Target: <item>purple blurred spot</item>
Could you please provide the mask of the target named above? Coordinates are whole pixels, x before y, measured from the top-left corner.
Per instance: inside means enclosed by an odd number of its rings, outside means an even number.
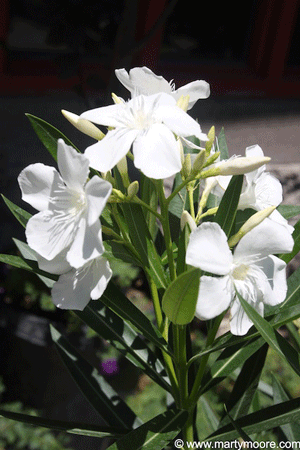
[[[102,373],[109,375],[115,374],[119,372],[119,367],[118,362],[116,359],[112,358],[106,360],[101,363],[101,369]]]

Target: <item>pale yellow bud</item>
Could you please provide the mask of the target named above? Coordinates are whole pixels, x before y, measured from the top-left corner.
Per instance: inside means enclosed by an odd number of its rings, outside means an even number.
[[[192,175],[196,175],[200,172],[203,167],[205,161],[206,155],[206,150],[202,149],[197,155],[194,161],[192,168]]]
[[[183,211],[182,215],[181,216],[180,226],[182,231],[187,224],[191,232],[197,228],[197,226],[194,220],[188,211]]]
[[[133,181],[128,187],[127,191],[128,197],[127,199],[130,200],[138,193],[139,189],[139,185],[138,181]]]
[[[228,242],[229,247],[234,247],[244,235],[250,231],[255,227],[258,225],[272,213],[276,208],[276,206],[272,206],[265,208],[265,209],[254,214],[244,223],[237,233],[230,238]]]
[[[124,103],[124,100],[116,95],[117,94],[112,93],[111,95],[114,102],[116,104]]]
[[[112,191],[112,200],[115,201],[125,201],[126,197],[125,196],[120,190],[113,188]]]
[[[127,188],[130,184],[130,180],[128,174],[128,168],[126,156],[124,156],[117,164],[117,168],[121,176],[124,186],[125,187]]]
[[[209,131],[207,135],[208,139],[205,144],[206,156],[209,156],[215,139],[215,128],[216,127],[212,126]]]
[[[224,162],[220,164],[216,167],[219,175],[239,175],[251,172],[257,169],[270,161],[272,159],[269,157],[236,157],[238,158],[233,158]]]
[[[191,154],[189,153],[185,155],[184,161],[182,167],[182,171],[181,171],[183,178],[187,178],[190,175],[192,166],[191,161]]]
[[[99,140],[103,139],[105,135],[101,130],[88,120],[80,118],[80,116],[65,110],[61,111],[65,118],[76,128],[80,131],[89,136],[97,140]]]

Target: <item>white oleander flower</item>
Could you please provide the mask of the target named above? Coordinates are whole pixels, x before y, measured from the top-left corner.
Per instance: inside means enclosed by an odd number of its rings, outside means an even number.
[[[94,109],[83,113],[81,117],[97,124],[113,127],[102,140],[86,148],[85,155],[90,160],[90,166],[102,172],[106,172],[112,169],[128,152],[132,146],[135,166],[147,176],[156,179],[163,179],[178,173],[181,169],[182,165],[179,147],[175,135],[184,138],[191,136],[195,136],[202,140],[207,140],[206,135],[202,133],[199,124],[185,112],[177,106],[174,98],[164,93],[147,96],[141,95],[133,98],[127,102],[123,102],[108,106]]]
[[[265,220],[240,239],[235,249],[233,255],[228,245],[226,235],[217,223],[207,222],[201,224],[196,230],[191,233],[186,255],[186,263],[216,276],[201,275],[198,300],[196,308],[196,316],[202,320],[213,319],[231,306],[231,332],[236,335],[243,335],[247,333],[252,323],[243,309],[236,295],[236,291],[263,316],[264,304],[277,305],[285,299],[287,288],[285,268],[287,264],[272,254],[290,252],[293,247],[293,240],[291,235],[283,225],[266,218]]]
[[[104,250],[102,242],[100,216],[111,192],[112,187],[110,183],[95,176],[88,181],[89,167],[89,162],[85,156],[79,153],[59,138],[57,153],[58,166],[60,173],[54,168],[40,163],[30,165],[21,172],[18,178],[23,200],[39,211],[29,219],[26,228],[26,237],[29,246],[44,258],[50,261],[63,252],[66,252],[66,260],[73,268],[80,268],[89,261],[103,254]]]
[[[66,259],[66,250],[59,254],[53,259],[49,261],[42,257],[37,252],[35,256],[40,269],[49,273],[59,275],[58,279],[54,284],[51,290],[52,301],[59,309],[66,309],[83,310],[90,300],[95,300],[101,297],[104,292],[109,281],[111,279],[112,273],[108,260],[104,256],[99,256],[94,259],[90,260],[81,267],[77,269],[70,266]]]
[[[170,83],[161,76],[158,76],[152,72],[148,67],[136,67],[127,72],[124,68],[115,70],[115,73],[120,82],[131,92],[132,97],[139,95],[151,95],[156,93],[163,92],[173,96],[176,101],[182,96],[189,96],[188,110],[195,104],[198,99],[204,99],[209,97],[210,93],[210,86],[206,81],[198,80],[187,84],[176,90],[174,84]]]

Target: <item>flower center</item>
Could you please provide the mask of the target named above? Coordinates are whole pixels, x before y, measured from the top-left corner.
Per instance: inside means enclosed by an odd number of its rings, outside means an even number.
[[[69,211],[71,215],[76,215],[82,211],[85,207],[87,202],[86,201],[86,197],[84,192],[73,192],[71,198]]]
[[[134,113],[134,117],[135,121],[134,126],[135,128],[141,130],[149,128],[153,123],[153,119],[146,114],[145,113],[142,109],[140,109]]]
[[[240,264],[233,270],[232,275],[234,279],[239,280],[244,280],[246,277],[249,270],[249,266],[248,266],[244,264]]]

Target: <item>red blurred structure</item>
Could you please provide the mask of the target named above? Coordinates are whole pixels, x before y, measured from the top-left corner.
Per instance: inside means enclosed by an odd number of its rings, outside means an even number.
[[[142,48],[138,48],[131,60],[131,66],[146,65],[157,73],[163,74],[167,78],[176,80],[178,86],[200,77],[209,81],[215,95],[234,94],[242,92],[254,96],[300,98],[300,67],[291,67],[287,65],[287,61],[294,33],[299,6],[299,0],[263,0],[254,2],[255,8],[253,30],[250,37],[248,59],[244,64],[236,67],[230,64],[226,65],[211,64],[198,61],[187,62],[183,64],[170,60],[166,61],[160,54],[163,37],[163,26],[160,19],[171,2],[166,0],[137,0],[136,25],[134,32],[137,41],[143,40],[150,33]],[[6,44],[9,27],[9,0],[0,0],[0,95],[13,95],[29,93],[37,94],[59,90],[68,90],[83,82],[86,77],[96,73],[103,79],[104,83],[108,83],[112,70],[112,64],[98,62],[90,63],[84,62],[80,68],[80,73],[63,79],[59,75],[59,69],[54,61],[48,60],[17,60],[9,61]]]

